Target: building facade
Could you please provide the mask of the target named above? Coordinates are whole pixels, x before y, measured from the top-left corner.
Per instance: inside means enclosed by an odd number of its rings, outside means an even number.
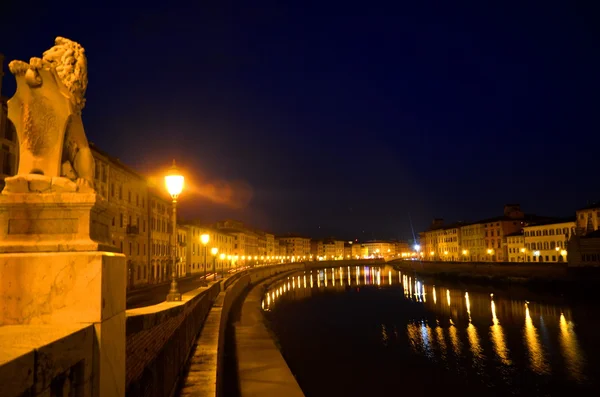
[[[158,283],[168,281],[170,277],[172,257],[171,254],[171,243],[173,238],[172,221],[172,203],[170,198],[167,198],[167,194],[155,187],[150,187],[148,191],[148,197],[150,204],[149,210],[150,252],[150,276],[149,283]]]
[[[506,235],[507,258],[509,262],[527,262],[527,256],[525,246],[524,234],[522,230],[521,231]]]
[[[288,235],[284,236],[280,236],[276,237],[276,240],[283,242],[286,247],[286,257],[289,256],[295,260],[299,260],[297,259],[303,260],[310,257],[310,238],[308,238],[296,235]]]
[[[141,175],[99,149],[95,145],[90,144],[95,163],[95,188],[99,195],[106,199],[111,222],[108,227],[112,244],[127,257],[127,284],[129,288],[148,283],[152,276],[149,266],[149,247],[148,202],[148,187],[146,179]]]
[[[576,219],[578,234],[579,235],[583,236],[593,232],[599,230],[600,224],[600,203],[594,203],[576,211]]]
[[[565,262],[568,260],[567,255],[567,247],[569,239],[575,234],[576,226],[575,220],[566,220],[561,222],[556,222],[540,223],[524,227],[524,244],[526,260],[529,262]]]
[[[8,98],[2,96],[2,87],[4,56],[0,53],[0,192],[2,191],[5,185],[4,180],[6,177],[13,176],[17,173],[18,155],[18,138],[13,124],[8,119],[8,113],[7,104]]]

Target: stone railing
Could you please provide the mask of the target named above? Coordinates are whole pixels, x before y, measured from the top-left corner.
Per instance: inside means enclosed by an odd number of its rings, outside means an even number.
[[[5,397],[29,396],[60,397],[82,397],[97,395],[99,376],[98,372],[93,370],[95,353],[98,349],[94,336],[94,326],[87,324],[69,324],[60,326],[54,325],[10,325],[0,327],[0,396]]]

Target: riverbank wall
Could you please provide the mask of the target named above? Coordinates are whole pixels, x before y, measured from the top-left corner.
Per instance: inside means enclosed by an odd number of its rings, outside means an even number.
[[[535,279],[548,280],[563,280],[569,278],[569,270],[567,265],[563,263],[544,264],[544,263],[509,263],[500,262],[496,263],[492,262],[448,262],[426,261],[404,261],[400,260],[387,263],[401,270],[410,271],[414,271],[421,274],[438,275],[451,275],[455,276],[506,279],[510,278],[531,280]]]

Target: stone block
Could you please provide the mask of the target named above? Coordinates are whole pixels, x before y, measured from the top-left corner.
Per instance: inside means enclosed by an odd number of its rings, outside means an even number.
[[[53,177],[52,180],[52,189],[53,191],[62,192],[75,192],[79,189],[76,183],[67,178],[61,177]]]
[[[115,252],[116,248],[111,245],[108,226],[110,220],[107,211],[107,204],[103,199],[94,193],[87,194],[81,193],[58,193],[39,194],[29,193],[0,194],[0,252],[42,252],[77,251],[110,251]]]
[[[102,397],[125,396],[126,359],[125,330],[126,317],[125,310],[100,323],[95,324],[95,354],[96,358],[94,364],[95,383],[93,389],[95,390],[94,397]]]
[[[35,193],[42,193],[50,190],[52,181],[51,177],[48,177],[41,175],[32,174],[25,177],[28,179],[29,187],[29,191]]]
[[[0,326],[14,324],[40,324],[95,323],[103,321],[125,311],[125,302],[126,265],[124,255],[104,252],[58,252],[48,253],[0,254]]]

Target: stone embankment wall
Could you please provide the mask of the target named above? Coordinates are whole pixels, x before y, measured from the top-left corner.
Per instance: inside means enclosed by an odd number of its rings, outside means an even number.
[[[225,332],[232,306],[244,293],[248,287],[278,274],[283,274],[304,269],[304,263],[293,263],[284,265],[260,267],[244,273],[234,280],[226,280],[224,289],[219,295],[209,313],[200,335],[192,349],[190,360],[185,378],[181,384],[180,396],[210,397],[223,395],[223,381]]]
[[[386,262],[382,259],[351,259],[349,260],[334,260],[324,261],[306,262],[304,267],[308,270],[314,269],[335,267],[344,266],[362,266],[381,265]]]
[[[289,264],[255,268],[213,284],[209,287],[195,290],[183,295],[182,302],[166,302],[156,305],[127,311],[126,334],[126,383],[127,397],[166,397],[174,395],[193,348],[198,344],[198,338],[210,313],[215,309],[220,313],[228,313],[231,305],[250,283],[254,283],[279,272],[302,268],[303,264]],[[220,315],[215,328],[218,334],[215,340],[220,348],[215,350],[221,353],[227,316]],[[221,367],[221,359],[215,356],[214,372]]]
[[[163,303],[145,308],[128,310],[126,325],[126,384],[127,396],[169,396],[188,357],[189,352],[201,329],[205,318],[221,288],[221,283],[214,283],[210,287],[197,290],[184,295],[182,303]]]
[[[441,275],[448,275],[474,277],[502,279],[518,278],[532,280],[559,280],[568,278],[568,268],[566,263],[522,263],[500,262],[496,263],[486,262],[447,262],[425,261],[404,261],[400,260],[387,263],[401,270],[414,271],[420,274]]]

